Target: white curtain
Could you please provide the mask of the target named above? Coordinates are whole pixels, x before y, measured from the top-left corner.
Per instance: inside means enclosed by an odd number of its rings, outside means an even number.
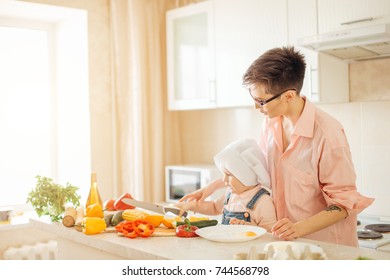
[[[168,0],[110,0],[110,18],[112,34],[112,65],[113,127],[115,158],[114,174],[117,196],[126,191],[131,193],[136,199],[157,202],[164,200],[164,166],[169,162],[176,162],[180,156],[180,138],[177,134],[178,116],[176,112],[167,112],[166,73],[166,67],[165,14],[167,10],[174,7],[178,1]]]
[[[113,197],[117,197],[124,192],[129,192],[137,199],[142,199],[154,202],[164,201],[164,168],[166,164],[180,163],[182,154],[179,131],[179,112],[167,112],[165,16],[167,10],[204,0],[83,0],[23,0],[26,1],[87,9],[91,26],[89,37],[94,39],[90,41],[90,52],[93,47],[93,58],[97,56],[99,48],[105,48],[107,24],[111,31],[111,85],[110,93],[104,94],[104,88],[96,96],[111,96],[111,123],[112,131],[103,131],[112,134],[113,168],[105,173],[101,170],[97,173],[104,174],[108,181],[112,174],[113,186],[101,185],[107,188],[112,188],[114,193],[108,192]],[[95,69],[90,88],[94,88],[96,80],[99,74],[107,75],[108,71],[104,69]],[[101,162],[103,156],[95,156],[95,166],[106,166],[111,169],[111,164],[106,164]],[[101,67],[106,65],[104,58],[96,64],[92,59],[89,63],[90,67]],[[104,141],[95,141],[95,148],[104,143],[110,145],[111,137],[105,137]],[[104,147],[103,155],[110,155],[111,147]],[[105,23],[105,9],[109,8],[109,20]],[[100,37],[98,33],[98,25],[105,29]],[[102,122],[108,114],[94,119]],[[102,38],[103,45],[95,46]],[[100,153],[99,147],[91,152]],[[95,100],[93,104],[105,101]],[[99,85],[106,85],[103,80]],[[95,127],[100,124],[94,122]]]

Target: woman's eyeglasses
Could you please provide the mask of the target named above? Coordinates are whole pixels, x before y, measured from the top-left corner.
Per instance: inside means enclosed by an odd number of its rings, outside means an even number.
[[[287,89],[276,95],[268,99],[260,99],[253,96],[250,89],[249,88],[249,92],[252,98],[259,106],[263,106],[268,103],[282,95],[284,93],[290,90],[292,90],[296,91],[296,89],[294,88],[289,88],[291,89]]]

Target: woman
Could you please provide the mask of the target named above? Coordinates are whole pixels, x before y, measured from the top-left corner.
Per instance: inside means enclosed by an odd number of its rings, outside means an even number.
[[[274,235],[285,240],[292,240],[300,237],[358,247],[358,243],[356,231],[357,225],[357,214],[370,205],[374,199],[365,197],[358,193],[356,187],[356,178],[348,142],[341,124],[331,116],[317,108],[300,93],[303,83],[306,65],[303,56],[292,47],[284,47],[269,50],[253,62],[244,75],[243,80],[255,102],[255,107],[266,116],[261,132],[259,142],[260,147],[267,159],[271,178],[272,195],[276,209],[278,221],[271,230]],[[186,196],[181,200],[202,200],[222,185],[219,179],[207,187]]]

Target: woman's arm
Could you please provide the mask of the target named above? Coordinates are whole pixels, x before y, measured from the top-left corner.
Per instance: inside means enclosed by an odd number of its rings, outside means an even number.
[[[286,218],[280,220],[272,227],[271,231],[273,235],[277,236],[282,239],[286,240],[290,240],[298,238],[316,232],[329,226],[347,217],[348,213],[345,209],[339,206],[335,205],[330,205],[329,207],[307,219],[294,223]]]
[[[203,201],[209,196],[219,189],[225,187],[225,184],[222,179],[223,178],[219,178],[212,182],[208,185],[204,187],[203,187],[198,190],[186,195],[179,200],[179,202],[192,201]]]
[[[223,202],[225,197],[224,195],[218,199],[214,201],[200,201],[194,200],[186,202],[180,202],[174,205],[179,208],[180,208],[179,216],[182,216],[183,213],[190,210],[194,212],[195,212],[207,215],[218,215],[222,213],[223,206]]]

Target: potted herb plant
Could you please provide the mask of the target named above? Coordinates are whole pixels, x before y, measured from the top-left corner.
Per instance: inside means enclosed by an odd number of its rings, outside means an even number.
[[[80,197],[77,192],[79,188],[68,183],[67,183],[65,187],[60,185],[53,182],[53,179],[37,175],[37,182],[35,188],[30,191],[27,198],[27,202],[31,203],[32,206],[39,217],[46,215],[50,216],[51,221],[60,221],[65,210],[65,203],[71,203],[75,207],[80,205]]]

